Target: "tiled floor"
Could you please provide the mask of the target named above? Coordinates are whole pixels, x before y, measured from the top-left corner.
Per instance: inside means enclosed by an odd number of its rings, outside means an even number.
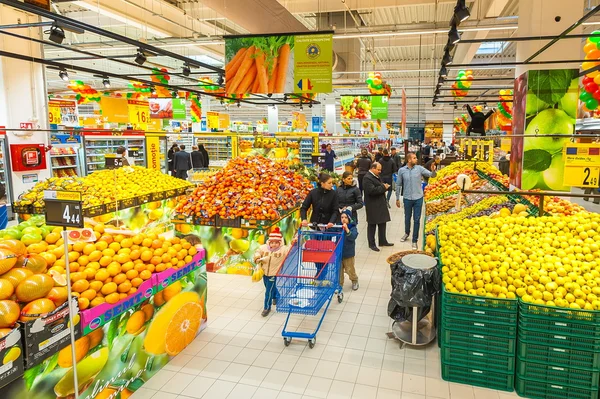
[[[386,311],[390,292],[390,272],[386,260],[389,255],[403,249],[410,249],[410,243],[401,243],[403,209],[392,208],[392,222],[388,224],[388,239],[396,245],[376,253],[369,250],[366,240],[366,224],[360,223],[356,261],[360,282],[360,290],[352,292],[347,278],[344,289],[345,297],[342,304],[333,301],[318,334],[315,348],[310,349],[305,341],[294,340],[289,347],[284,347],[281,332],[285,318],[284,314],[275,313],[266,318],[261,317],[264,288],[262,283],[253,284],[249,277],[209,273],[208,326],[185,351],[175,358],[143,387],[133,395],[133,399],[188,399],[193,398],[216,399],[299,399],[303,398],[362,399],[418,399],[441,398],[464,399],[505,399],[519,397],[514,393],[500,392],[442,381],[440,374],[440,353],[435,342],[426,347],[400,349],[398,342],[387,338],[391,323]],[[293,318],[293,326],[308,329],[314,328],[316,317]],[[359,219],[365,221],[364,211],[360,210]]]

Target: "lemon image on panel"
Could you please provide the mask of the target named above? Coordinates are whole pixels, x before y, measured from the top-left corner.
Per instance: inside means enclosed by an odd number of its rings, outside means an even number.
[[[21,353],[21,349],[18,347],[12,347],[12,348],[8,350],[3,359],[2,364],[5,365],[7,364],[15,361],[20,357]]]

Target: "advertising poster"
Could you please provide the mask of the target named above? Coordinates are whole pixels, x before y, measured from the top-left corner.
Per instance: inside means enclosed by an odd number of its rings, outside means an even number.
[[[341,96],[340,103],[340,111],[341,119],[346,119],[377,120],[377,119],[384,120],[388,118],[388,96],[369,96]]]
[[[516,91],[515,100],[522,103],[514,105],[522,111],[524,102],[524,113],[515,111],[515,115],[525,115],[525,125],[516,126],[522,121],[515,120],[515,134],[524,134],[522,146],[522,169],[520,183],[520,188],[524,190],[539,189],[557,191],[570,191],[569,187],[564,185],[564,169],[563,148],[570,140],[575,131],[575,119],[577,115],[579,96],[579,82],[577,69],[560,69],[556,70],[536,70],[528,71],[526,82],[527,91],[525,99]],[[544,135],[564,135],[564,137],[544,137]],[[524,131],[518,131],[524,126]],[[519,87],[522,91],[525,87]]]
[[[402,109],[401,130],[401,134],[402,138],[407,138],[406,133],[407,112],[407,98],[405,89],[403,87],[402,92]]]
[[[77,106],[76,101],[56,99],[50,99],[48,102],[48,120],[49,124],[53,124],[74,127],[79,125]]]
[[[265,94],[270,93],[328,93],[332,91],[332,70],[333,56],[332,33],[319,33],[317,34],[295,35],[230,36],[225,38],[226,80],[226,91],[229,95],[234,94],[257,93]]]
[[[150,118],[155,119],[167,119],[186,120],[186,104],[184,99],[157,98],[157,99],[149,99],[150,113]]]
[[[125,98],[119,98],[105,97],[103,96],[100,101],[100,105],[102,112],[102,116],[107,122],[116,123],[128,123],[129,121],[128,100]]]

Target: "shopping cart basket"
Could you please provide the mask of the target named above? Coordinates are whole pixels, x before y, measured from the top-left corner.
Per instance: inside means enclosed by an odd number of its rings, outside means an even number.
[[[343,241],[344,237],[343,230],[337,231],[318,231],[301,229],[298,234],[298,240],[289,253],[277,276],[276,285],[279,295],[276,308],[277,312],[284,312],[288,313],[282,332],[283,339],[286,346],[290,344],[293,338],[308,339],[310,349],[314,347],[316,340],[316,335],[321,325],[333,297],[337,293],[338,302],[343,302],[343,295],[342,288],[339,282],[341,269]],[[309,315],[316,315],[325,306],[317,326],[314,332],[287,331],[287,327],[291,314]]]

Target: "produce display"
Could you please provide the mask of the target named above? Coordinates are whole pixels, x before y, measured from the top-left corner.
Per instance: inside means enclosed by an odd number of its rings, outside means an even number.
[[[371,102],[369,96],[341,96],[340,101],[341,107],[340,105],[341,117],[343,119],[371,119]]]
[[[308,180],[281,164],[260,156],[243,158],[239,157],[231,160],[224,168],[202,183],[188,196],[180,200],[176,210],[181,215],[206,219],[218,216],[224,219],[233,219],[239,217],[246,219],[261,220],[277,220],[283,212],[294,208],[303,200],[312,187]]]
[[[457,196],[456,195],[448,197],[438,200],[428,202],[426,209],[426,214],[427,216],[445,212],[455,207],[456,206]],[[461,204],[466,206],[466,201],[464,197],[461,200]]]
[[[486,162],[462,161],[458,161],[450,164],[437,171],[436,176],[429,179],[429,184],[434,183],[448,176],[453,175],[457,175],[466,171],[473,171],[476,164],[477,169],[481,171],[487,175],[491,177],[498,178],[502,176],[502,174],[496,167],[491,164]]]
[[[53,177],[37,183],[33,189],[23,194],[15,203],[21,206],[32,205],[36,207],[44,207],[44,190],[50,190],[78,191],[82,193],[82,200],[84,208],[100,205],[153,193],[176,189],[182,189],[192,186],[189,182],[170,176],[159,171],[137,166],[131,166],[110,170],[101,170],[84,177],[69,178],[59,178]]]
[[[495,195],[487,198],[468,207],[466,207],[457,212],[441,214],[426,222],[425,227],[425,233],[433,232],[436,227],[445,225],[451,222],[458,221],[481,212],[489,211],[492,206],[506,203],[509,201],[508,197],[501,195]]]
[[[571,202],[565,199],[553,196],[546,196],[544,200],[544,212],[546,212],[555,215],[563,215],[568,216],[577,214],[582,212],[586,212],[585,208],[577,204]],[[539,197],[535,196],[524,196],[536,206],[539,206]],[[531,190],[534,191],[540,191],[538,190]]]

